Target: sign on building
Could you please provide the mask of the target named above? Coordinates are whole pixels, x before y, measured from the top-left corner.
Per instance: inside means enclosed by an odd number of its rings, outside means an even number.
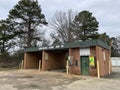
[[[80,51],[80,56],[90,56],[90,48],[81,48]]]
[[[89,58],[89,62],[90,66],[94,67],[95,65],[95,58],[90,56]]]
[[[45,60],[48,60],[48,55],[49,54],[45,53]]]

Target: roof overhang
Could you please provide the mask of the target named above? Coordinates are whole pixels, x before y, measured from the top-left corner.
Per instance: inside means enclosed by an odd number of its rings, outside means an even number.
[[[110,46],[109,46],[105,43],[104,43],[100,40],[88,40],[90,41],[86,41],[78,42],[80,41],[76,42],[69,42],[64,44],[58,45],[53,45],[45,47],[38,47],[26,48],[25,47],[24,52],[33,52],[47,50],[47,51],[50,50],[63,50],[71,48],[82,48],[94,46],[99,46],[108,50],[110,50]]]

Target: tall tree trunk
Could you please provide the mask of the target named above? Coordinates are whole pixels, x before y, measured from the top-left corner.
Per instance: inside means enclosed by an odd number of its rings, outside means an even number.
[[[28,43],[27,47],[31,47],[32,46],[31,43],[32,42],[31,37],[32,39],[31,34],[31,17],[29,15],[29,19],[28,30],[28,40],[27,45]]]

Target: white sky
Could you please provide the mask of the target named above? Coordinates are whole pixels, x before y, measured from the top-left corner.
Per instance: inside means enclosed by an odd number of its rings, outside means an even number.
[[[116,36],[120,35],[120,10],[119,12],[120,8],[120,0],[38,0],[40,5],[41,5],[42,11],[44,15],[45,13],[45,16],[48,22],[51,19],[56,11],[68,11],[66,10],[71,9],[75,11],[80,12],[83,10],[88,10],[93,13],[93,14],[96,18],[99,23],[99,32],[101,33],[105,32],[109,35],[112,36]],[[0,0],[0,19],[5,19],[7,16],[9,12],[13,7],[19,0]]]

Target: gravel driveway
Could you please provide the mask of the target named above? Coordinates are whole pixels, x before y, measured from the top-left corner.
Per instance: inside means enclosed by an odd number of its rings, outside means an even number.
[[[64,73],[55,72],[51,71],[47,72],[48,71],[44,72],[36,70],[14,70],[0,71],[0,90],[91,90],[120,90],[120,67],[115,67],[114,66],[112,75],[108,77],[99,79],[99,80],[95,77],[90,77],[75,75],[70,75],[68,76]]]

